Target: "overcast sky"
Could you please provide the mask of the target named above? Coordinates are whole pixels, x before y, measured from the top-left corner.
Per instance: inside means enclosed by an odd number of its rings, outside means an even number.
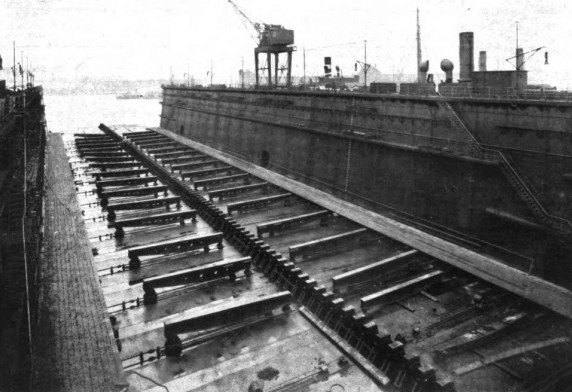
[[[323,56],[331,56],[333,65],[340,66],[345,75],[353,73],[355,60],[364,60],[364,40],[367,40],[367,60],[385,74],[415,73],[416,56],[415,27],[416,7],[420,8],[423,58],[430,60],[430,73],[434,73],[437,81],[443,78],[439,63],[444,58],[452,59],[458,71],[458,34],[462,31],[473,31],[475,35],[475,65],[479,50],[488,51],[488,70],[511,68],[505,59],[514,55],[515,41],[515,22],[519,21],[519,41],[525,52],[544,45],[549,53],[550,65],[544,66],[544,49],[528,61],[529,81],[551,83],[572,88],[572,83],[567,79],[572,58],[572,9],[565,0],[398,0],[357,0],[341,2],[333,0],[235,0],[252,20],[282,25],[295,31],[294,75],[303,75],[303,50],[306,49],[306,72],[309,77],[322,74]],[[0,0],[0,51],[7,69],[12,65],[12,41],[16,41],[18,62],[22,50],[36,70],[36,81],[45,83],[56,77],[78,80],[85,76],[101,78],[168,79],[172,67],[175,78],[182,79],[187,70],[200,82],[206,82],[212,60],[215,83],[236,82],[243,57],[246,69],[253,69],[253,49],[255,44],[248,30],[227,0]]]

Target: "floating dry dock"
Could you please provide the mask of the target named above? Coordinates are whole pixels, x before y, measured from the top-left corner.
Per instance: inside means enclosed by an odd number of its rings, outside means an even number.
[[[91,352],[90,344],[96,337],[106,370],[108,389],[136,391],[262,391],[457,391],[560,390],[572,377],[569,319],[494,285],[405,243],[361,224],[333,207],[331,201],[286,188],[254,165],[214,155],[209,147],[181,138],[168,131],[101,127],[101,133],[75,135],[66,145],[74,177],[79,217],[83,218],[86,230],[64,233],[77,243],[85,234],[89,240],[84,258],[93,263],[91,284],[97,283],[91,303],[102,312],[103,324],[70,348],[59,369],[73,369],[71,358]],[[67,381],[71,377],[86,390],[100,390],[91,375],[78,382],[85,369],[74,376],[60,372],[50,378]],[[125,169],[111,159],[118,151],[133,158],[133,166]],[[92,153],[105,154],[107,148],[111,155],[103,162]],[[176,166],[197,164],[194,157],[204,155],[200,167]],[[70,328],[65,322],[52,328]]]

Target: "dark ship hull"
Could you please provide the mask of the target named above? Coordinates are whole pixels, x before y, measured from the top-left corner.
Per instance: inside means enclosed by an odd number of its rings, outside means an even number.
[[[478,265],[459,256],[456,266],[564,314],[570,315],[571,252],[570,169],[572,138],[568,131],[572,120],[572,103],[564,101],[494,98],[445,98],[438,96],[351,94],[325,94],[316,92],[197,89],[164,86],[161,127],[240,160],[249,162],[333,196],[351,205],[361,207],[486,257],[488,261]],[[510,278],[497,279],[503,272]],[[434,256],[444,259],[437,251]]]

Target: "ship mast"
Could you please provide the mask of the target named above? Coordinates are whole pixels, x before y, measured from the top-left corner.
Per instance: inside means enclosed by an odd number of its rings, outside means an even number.
[[[421,57],[421,41],[420,30],[419,13],[419,9],[417,6],[417,35],[416,39],[417,43],[417,62],[416,66],[418,74],[417,83],[421,83],[422,82],[422,78],[421,73],[419,66],[420,65],[422,60]]]

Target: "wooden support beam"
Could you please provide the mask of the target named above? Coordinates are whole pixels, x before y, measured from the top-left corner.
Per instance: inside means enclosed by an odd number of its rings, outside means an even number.
[[[195,190],[201,187],[206,190],[208,186],[213,186],[225,184],[230,183],[241,180],[248,182],[252,177],[250,174],[246,173],[237,174],[228,176],[224,176],[207,179],[195,181],[193,183]]]
[[[265,182],[263,183],[259,183],[240,186],[222,189],[210,191],[208,194],[210,200],[217,199],[221,200],[225,197],[231,196],[235,196],[241,194],[258,191],[260,190],[264,191],[268,189],[269,184]]]
[[[86,156],[82,157],[87,161],[92,162],[130,162],[135,160],[136,159],[132,156],[111,156],[110,154],[106,154],[106,156]]]
[[[109,202],[109,198],[114,197],[139,196],[150,195],[155,195],[156,198],[160,192],[163,192],[166,197],[168,190],[167,185],[157,185],[153,186],[141,187],[102,191],[100,194],[101,200],[101,205],[105,207]]]
[[[178,170],[181,171],[181,176],[184,178],[190,176],[181,170],[189,169],[191,170],[205,167],[214,166],[219,166],[224,164],[218,160],[214,159],[209,159],[201,162],[196,162],[177,164],[170,167],[171,171],[174,172]]]
[[[132,161],[134,162],[90,162],[89,165],[91,167],[103,168],[135,168],[143,166],[140,162],[136,161]]]
[[[329,253],[339,250],[340,247],[346,246],[352,244],[356,244],[365,239],[372,236],[374,233],[365,228],[361,228],[355,230],[303,243],[294,245],[289,247],[290,260],[295,261],[299,258],[305,259],[315,255]]]
[[[145,168],[138,169],[130,169],[111,171],[103,171],[86,173],[89,175],[94,176],[99,180],[100,178],[119,177],[123,177],[137,175],[145,175],[149,174],[149,170]]]
[[[242,212],[254,209],[258,210],[263,208],[267,208],[278,203],[284,203],[286,206],[291,200],[293,195],[289,193],[284,193],[280,194],[274,195],[271,196],[227,204],[227,212],[230,214],[237,211]]]
[[[535,302],[569,318],[572,318],[572,291],[510,266],[491,256],[477,252],[402,223],[381,214],[348,202],[323,191],[236,157],[161,128],[156,128],[157,132],[168,136],[194,149],[210,155],[264,180],[326,208],[371,229],[410,246],[422,252],[454,266],[511,292]]]
[[[115,147],[121,146],[120,145],[120,144],[114,141],[97,141],[81,142],[77,142],[76,140],[76,148],[79,150],[89,150],[93,148]]]
[[[314,212],[300,215],[267,222],[261,223],[256,226],[258,238],[263,238],[264,234],[271,236],[275,235],[276,232],[296,228],[305,224],[319,220],[321,224],[325,224],[327,220],[332,214],[329,210],[322,210]]]
[[[87,160],[93,157],[130,157],[132,156],[125,151],[114,151],[112,152],[107,152],[109,153],[103,152],[93,152],[89,155],[82,157]]]
[[[379,305],[397,302],[414,294],[430,286],[440,280],[443,273],[440,269],[430,272],[393,286],[376,293],[367,296],[360,299],[361,306],[362,310],[375,305]]]
[[[78,149],[79,154],[82,155],[95,153],[99,152],[103,152],[107,153],[109,152],[124,151],[122,147],[119,145],[115,147],[95,147],[87,149]]]
[[[128,177],[96,181],[96,186],[99,191],[104,187],[110,187],[126,185],[136,185],[152,183],[157,184],[158,178],[155,176],[147,176],[143,177]]]
[[[205,253],[210,251],[210,245],[216,244],[218,249],[222,249],[223,233],[220,232],[210,233],[210,234],[195,236],[179,239],[160,242],[148,245],[130,248],[128,251],[128,256],[130,260],[129,264],[131,268],[138,268],[140,265],[140,256],[156,255],[171,253],[186,252],[199,249],[203,249]]]
[[[524,354],[528,352],[556,345],[565,344],[569,343],[569,337],[561,337],[534,343],[526,344],[522,346],[511,349],[485,357],[479,360],[457,368],[453,371],[458,375],[462,375],[473,371],[493,363],[516,356]]]
[[[83,140],[95,139],[99,139],[106,138],[104,139],[109,139],[111,138],[107,135],[100,133],[74,133],[73,135],[75,140],[80,140],[85,139]]]
[[[138,137],[152,135],[159,135],[161,134],[157,132],[152,130],[148,130],[144,131],[132,131],[125,133],[124,134],[125,137],[130,137],[128,138],[134,137]]]
[[[173,151],[160,153],[155,153],[154,155],[155,159],[159,159],[163,161],[166,159],[181,157],[186,155],[191,156],[193,156],[193,150],[185,146],[184,145],[185,149],[177,151]],[[196,156],[197,154],[201,155],[205,155],[203,154],[198,153],[194,155]]]
[[[332,278],[334,288],[338,289],[342,286],[360,283],[365,280],[369,280],[374,277],[382,275],[400,266],[406,265],[413,260],[420,256],[420,252],[416,250],[410,250],[398,254],[380,261],[336,276]]]
[[[187,152],[189,147],[183,146],[175,142],[169,146],[168,144],[165,144],[165,147],[155,148],[149,149],[148,148],[147,153],[152,155],[165,153],[172,152]]]
[[[176,204],[177,208],[180,208],[180,196],[169,196],[167,197],[155,198],[151,199],[141,200],[136,200],[112,204],[108,204],[107,208],[108,214],[108,219],[115,219],[115,212],[121,210],[126,210],[147,209],[165,206],[169,209],[169,204]],[[109,216],[113,214],[113,217]]]
[[[141,149],[151,149],[155,150],[165,148],[168,150],[170,148],[177,148],[177,146],[181,147],[180,146],[177,142],[174,141],[169,139],[165,139],[164,141],[141,141],[135,142],[135,145]]]
[[[181,154],[181,155],[170,158],[161,159],[161,163],[165,165],[170,165],[178,163],[194,162],[198,159],[206,159],[208,156],[197,151],[186,151],[182,152],[176,152],[176,154]]]
[[[271,312],[275,309],[280,308],[283,310],[288,310],[291,299],[291,292],[284,291],[279,293],[268,295],[263,297],[247,298],[240,297],[236,299],[225,301],[223,303],[198,309],[192,316],[177,316],[165,322],[164,327],[164,335],[167,339],[166,347],[170,345],[170,340],[180,334],[220,327],[227,326],[237,322],[256,317],[260,317]]]
[[[194,222],[196,222],[196,210],[190,210],[186,211],[180,211],[163,213],[140,217],[118,220],[113,223],[108,224],[108,227],[112,227],[116,229],[116,237],[123,237],[125,227],[139,227],[151,225],[160,225],[174,223],[179,223],[184,226],[185,219],[190,219]]]
[[[228,277],[232,280],[236,279],[236,274],[242,270],[248,277],[251,273],[251,257],[244,257],[237,259],[219,261],[182,270],[146,279],[143,280],[144,300],[144,304],[149,305],[157,302],[158,297],[155,289],[174,286],[196,284],[223,278]]]
[[[222,164],[219,167],[213,168],[190,171],[184,173],[185,177],[191,180],[195,178],[201,178],[222,173],[226,173],[229,174],[237,171],[237,169],[231,166]]]

